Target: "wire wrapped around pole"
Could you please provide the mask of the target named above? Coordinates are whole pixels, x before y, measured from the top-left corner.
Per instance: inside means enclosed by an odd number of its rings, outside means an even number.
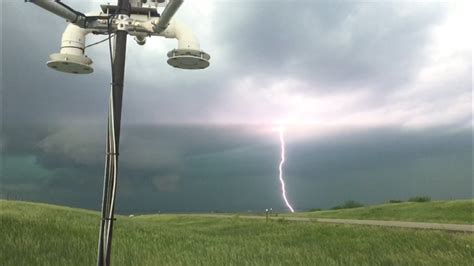
[[[112,51],[111,38],[110,39],[112,28],[110,25],[115,15],[130,15],[130,7],[129,0],[119,0],[116,14],[110,16],[107,22],[108,23],[109,45],[111,58],[112,72],[112,82],[109,103],[108,125],[107,132],[106,159],[104,175],[104,184],[102,206],[102,215],[99,239],[98,248],[98,260],[97,264],[100,266],[108,266],[111,262],[111,253],[113,230],[116,193],[117,185],[118,162],[122,105],[125,62],[127,38],[127,32],[123,30],[117,30],[115,34],[115,51]]]

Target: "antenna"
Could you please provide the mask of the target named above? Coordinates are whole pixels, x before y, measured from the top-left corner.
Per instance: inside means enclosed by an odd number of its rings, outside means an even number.
[[[91,12],[84,14],[75,10],[58,0],[26,0],[56,15],[66,19],[69,23],[62,36],[60,52],[51,55],[47,65],[51,69],[67,73],[78,74],[89,74],[93,72],[92,66],[93,62],[85,53],[87,36],[91,34],[108,35],[109,49],[112,71],[112,80],[109,103],[107,135],[102,206],[102,215],[98,245],[98,255],[97,266],[110,265],[116,193],[117,183],[123,89],[127,35],[134,36],[137,43],[141,45],[145,44],[147,38],[154,36],[178,39],[178,48],[168,52],[168,64],[176,68],[189,69],[203,69],[209,66],[210,56],[201,50],[198,40],[187,26],[172,18],[182,4],[184,0],[118,0],[117,5],[101,5],[101,10]],[[165,4],[161,17],[156,8]],[[115,51],[112,51],[112,35],[114,33]]]

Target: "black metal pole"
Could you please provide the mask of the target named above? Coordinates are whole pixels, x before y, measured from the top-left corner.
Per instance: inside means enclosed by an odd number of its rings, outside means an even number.
[[[112,82],[109,109],[108,125],[107,132],[106,159],[104,175],[104,182],[102,206],[102,215],[98,248],[98,260],[97,264],[100,266],[106,266],[110,265],[111,259],[111,253],[115,205],[118,164],[119,146],[120,136],[123,88],[125,64],[127,37],[127,31],[117,29],[115,37],[115,50],[113,58],[112,71]],[[118,0],[116,15],[130,15],[130,5],[129,0]]]

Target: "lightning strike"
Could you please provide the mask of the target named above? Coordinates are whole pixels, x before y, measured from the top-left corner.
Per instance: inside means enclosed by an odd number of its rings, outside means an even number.
[[[279,135],[281,147],[281,160],[279,166],[279,179],[281,183],[282,195],[283,198],[286,205],[293,214],[294,210],[289,202],[286,196],[285,182],[283,178],[283,167],[285,160],[285,143],[284,139],[283,128],[279,128],[278,131],[279,131]]]

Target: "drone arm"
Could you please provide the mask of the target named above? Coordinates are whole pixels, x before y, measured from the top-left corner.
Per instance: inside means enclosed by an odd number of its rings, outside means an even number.
[[[83,28],[85,24],[86,16],[85,15],[71,8],[58,0],[53,1],[49,0],[27,0],[25,1],[30,2],[65,19],[70,22]]]

